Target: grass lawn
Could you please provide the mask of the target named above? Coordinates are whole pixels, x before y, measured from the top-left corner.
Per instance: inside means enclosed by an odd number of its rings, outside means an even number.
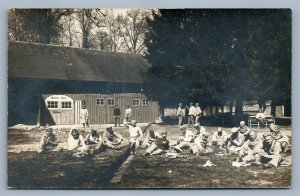
[[[106,151],[96,156],[78,159],[73,158],[67,151],[58,153],[40,154],[33,152],[25,151],[16,153],[12,151],[8,153],[8,186],[14,188],[62,188],[64,189],[75,188],[181,188],[276,188],[291,187],[291,167],[280,167],[276,169],[269,169],[265,170],[260,167],[249,166],[237,168],[232,166],[230,160],[231,156],[217,156],[213,155],[196,157],[185,152],[181,158],[171,159],[167,158],[163,155],[150,156],[146,157],[139,155],[134,156],[128,165],[119,172],[122,176],[120,181],[111,183],[111,179],[128,156],[128,149],[126,146],[122,149],[117,151],[113,150]],[[8,150],[12,147],[31,145],[38,143],[41,133],[32,131],[8,130]],[[168,132],[168,140],[174,140],[181,134],[177,125],[152,125],[155,131],[160,132],[165,128]],[[59,141],[65,144],[67,137],[67,131],[57,131]],[[126,128],[122,127],[115,130],[125,137],[129,136]],[[291,127],[281,127],[284,132],[291,138]],[[217,165],[213,167],[205,167],[201,166],[208,160]],[[208,133],[212,134],[218,127],[205,127]],[[257,133],[263,133],[267,129],[258,129]],[[230,128],[224,128],[225,132],[229,132]],[[82,132],[84,136],[88,131]],[[145,149],[139,149],[140,153]]]

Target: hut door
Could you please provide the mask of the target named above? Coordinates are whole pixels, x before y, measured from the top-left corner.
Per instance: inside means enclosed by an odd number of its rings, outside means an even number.
[[[45,100],[48,111],[49,111],[48,120],[50,124],[73,124],[74,122],[74,105],[73,101],[70,97],[63,95],[53,95],[51,96],[50,96]]]
[[[80,111],[82,107],[82,100],[75,100],[74,109],[75,107],[75,124],[80,124]]]

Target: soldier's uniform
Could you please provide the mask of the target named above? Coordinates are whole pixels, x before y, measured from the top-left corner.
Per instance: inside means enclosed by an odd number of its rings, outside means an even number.
[[[205,132],[204,133],[197,135],[194,140],[194,141],[193,145],[192,143],[190,149],[192,154],[198,155],[199,154],[208,154],[214,152],[209,144],[209,139],[208,141],[209,134]]]
[[[241,148],[240,153],[240,157],[242,157],[242,161],[245,162],[253,162],[251,161],[259,162],[259,153],[261,152],[262,148],[262,142],[260,138],[258,137],[256,137],[256,138],[252,140],[250,139],[245,142]]]
[[[150,130],[147,135],[142,145],[141,146],[141,147],[145,147],[143,148],[151,146],[152,143],[156,141],[155,140],[158,138],[159,138],[163,137],[157,132],[154,132],[154,131]],[[152,131],[152,133],[150,132]]]
[[[271,144],[270,144],[265,141],[263,143],[263,150],[260,154],[260,159],[262,163],[266,163],[270,164],[275,167],[277,168],[282,159],[282,157],[281,152],[282,154],[281,144],[277,141],[274,138]]]
[[[178,139],[177,141],[177,145],[173,147],[176,150],[180,152],[182,152],[182,148],[190,148],[191,145],[194,141],[194,135],[192,131],[188,130],[185,129],[187,128],[183,126],[179,128],[182,130],[182,132],[184,128],[185,130],[185,134]]]
[[[282,150],[284,153],[287,149],[287,147],[289,143],[289,138],[283,133],[281,131],[278,127],[279,126],[275,125],[272,123],[269,128],[272,135],[275,140],[280,143]]]
[[[239,148],[240,147],[244,144],[245,141],[249,139],[250,128],[246,126],[244,121],[241,121],[240,125],[241,123],[241,125],[239,129],[238,130],[238,134],[236,144]]]
[[[145,152],[146,157],[148,155],[160,154],[164,152],[165,150],[169,149],[169,141],[167,138],[166,140],[167,132],[165,131],[162,132],[162,137],[156,139],[151,145]]]
[[[112,128],[113,127],[108,127],[104,133],[103,133],[102,137],[104,145],[108,148],[115,148],[119,147],[122,141],[123,141],[123,137],[119,134],[113,131]]]

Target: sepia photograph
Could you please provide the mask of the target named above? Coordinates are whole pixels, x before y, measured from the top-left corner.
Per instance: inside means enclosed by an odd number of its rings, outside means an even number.
[[[7,186],[11,189],[200,189],[291,188],[292,176],[292,108],[291,103],[292,79],[292,9],[110,9],[53,9],[8,9],[8,78],[7,176]]]

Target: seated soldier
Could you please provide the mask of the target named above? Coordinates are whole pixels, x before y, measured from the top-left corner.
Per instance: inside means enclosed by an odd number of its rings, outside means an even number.
[[[166,139],[167,135],[167,133],[168,132],[164,131],[161,133],[161,137],[157,138],[154,142],[152,142],[150,147],[146,150],[144,155],[146,156],[151,155],[155,155],[163,153],[165,150],[169,149],[169,141],[170,140]]]
[[[231,134],[229,135],[227,139],[226,144],[230,152],[231,151],[237,151],[234,149],[238,147],[238,128],[234,127],[231,130]]]
[[[129,143],[132,156],[133,155],[135,155],[135,153],[140,144],[140,141],[143,135],[143,133],[140,127],[136,125],[138,123],[134,120],[132,120],[131,123],[128,123],[124,124],[125,126],[129,128]]]
[[[38,147],[37,152],[42,153],[49,152],[60,151],[63,149],[59,147],[58,148],[58,143],[56,141],[56,137],[53,133],[53,132],[52,128],[48,128],[47,130],[46,128],[46,133],[42,136]]]
[[[90,133],[86,136],[85,141],[86,144],[89,145],[90,148],[94,150],[94,152],[95,152],[99,151],[102,145],[103,145],[103,141],[101,137],[97,131],[93,129],[92,129]]]
[[[266,133],[268,134],[264,134],[264,140],[262,146],[262,150],[259,154],[261,163],[262,163],[264,168],[270,168],[275,167],[276,169],[279,165],[282,159],[282,154],[281,156],[282,150],[280,142],[276,141],[270,133]]]
[[[239,148],[240,147],[244,144],[245,141],[249,139],[249,134],[251,130],[246,126],[244,121],[241,121],[240,123],[240,127],[238,129],[238,134],[236,142],[236,144]]]
[[[259,161],[259,154],[262,148],[262,142],[260,138],[258,137],[256,132],[255,131],[251,131],[249,134],[249,140],[246,141],[241,148],[240,153],[240,160],[245,163],[249,162],[253,162],[258,163]]]
[[[150,129],[146,137],[141,146],[141,147],[148,148],[150,146],[151,146],[152,143],[156,141],[155,140],[158,138],[161,138],[162,136],[157,132],[156,132],[152,129]]]
[[[213,152],[212,148],[210,147],[208,137],[209,139],[209,134],[206,132],[202,132],[201,136],[200,134],[196,135],[194,142],[191,146],[191,153],[195,155],[199,155],[200,154],[205,155],[209,154]]]
[[[227,135],[225,131],[223,131],[221,127],[220,128],[219,126],[217,131],[213,133],[212,142],[212,146],[215,152],[220,152],[224,154],[226,153],[226,147],[225,149],[227,139]]]
[[[103,133],[102,137],[104,145],[106,148],[115,149],[119,148],[123,140],[123,139],[122,135],[118,134],[119,133],[114,132],[112,126],[108,127],[107,127],[105,132]]]
[[[200,128],[200,126],[197,122],[194,126],[194,127],[196,131],[196,136],[199,135],[200,136],[207,131],[206,130],[205,128],[201,126]]]
[[[86,145],[83,137],[79,132],[77,129],[71,129],[69,133],[68,140],[68,150],[72,151],[74,153],[73,155],[77,157],[80,157],[88,154],[89,147]]]
[[[270,132],[275,140],[279,142],[281,145],[282,151],[285,152],[287,151],[287,147],[289,143],[289,139],[285,134],[281,132],[277,125],[274,125],[272,122],[269,127]]]
[[[194,135],[192,131],[188,130],[187,130],[185,126],[181,126],[180,129],[180,130],[182,134],[176,142],[175,146],[172,147],[178,152],[182,152],[182,148],[190,148],[191,145],[194,141]]]

